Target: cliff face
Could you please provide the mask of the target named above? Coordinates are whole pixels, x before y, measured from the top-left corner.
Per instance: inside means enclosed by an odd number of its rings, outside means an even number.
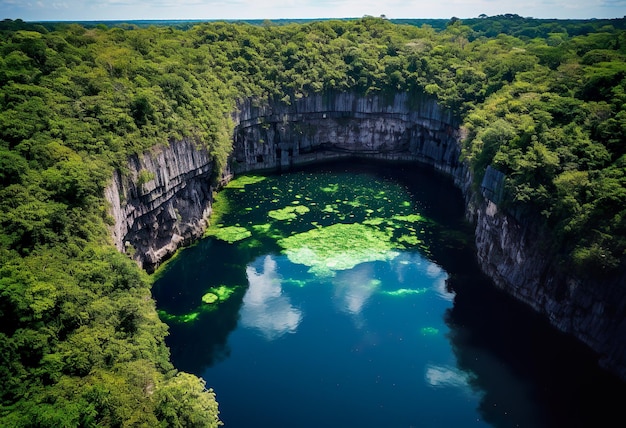
[[[478,260],[482,269],[494,282],[497,286],[546,316],[555,327],[578,338],[599,354],[601,365],[626,380],[626,287],[626,276],[622,274],[607,278],[582,280],[557,269],[554,260],[542,245],[542,240],[532,226],[522,224],[499,210],[493,202],[488,200],[473,210],[476,220],[476,244]]]
[[[213,189],[210,183],[213,167],[211,158],[205,149],[199,148],[191,141],[184,140],[167,146],[156,147],[151,151],[140,156],[132,156],[128,163],[127,171],[123,174],[118,171],[114,174],[113,181],[105,190],[105,196],[111,207],[111,213],[115,220],[112,232],[114,243],[118,250],[129,254],[150,273],[160,262],[166,259],[180,246],[201,236],[206,227],[206,220],[210,213]]]
[[[393,160],[414,160],[431,165],[460,179],[464,166],[459,163],[458,129],[452,116],[440,108],[435,101],[423,96],[412,96],[406,93],[397,94],[393,97],[375,96],[362,97],[351,93],[331,93],[294,100],[289,106],[282,103],[256,106],[253,101],[243,102],[235,118],[233,165],[234,172],[264,169],[288,169],[291,165],[354,155]]]
[[[402,93],[389,98],[380,96],[364,97],[348,93],[321,95],[295,100],[290,104],[255,104],[254,100],[244,102],[234,115],[234,142],[231,164],[233,172],[269,169],[287,170],[292,165],[348,156],[361,156],[392,160],[411,160],[429,165],[452,176],[465,195],[468,219],[476,224],[477,258],[483,270],[498,286],[547,316],[556,327],[575,336],[600,354],[604,366],[626,380],[626,297],[624,290],[625,276],[607,281],[583,281],[556,271],[547,250],[542,247],[531,225],[520,224],[497,208],[500,175],[490,170],[487,188],[483,187],[484,203],[471,189],[472,178],[467,166],[459,161],[461,132],[451,115],[441,110],[432,99]],[[182,141],[130,159],[126,174],[116,173],[106,193],[115,222],[112,235],[118,249],[129,253],[149,271],[173,253],[176,248],[201,236],[210,213],[213,189],[209,180],[213,172],[210,154],[188,141]]]

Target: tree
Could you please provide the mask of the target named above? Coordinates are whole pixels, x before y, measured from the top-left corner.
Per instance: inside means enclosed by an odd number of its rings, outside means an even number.
[[[205,381],[186,373],[179,373],[159,387],[155,395],[156,403],[156,413],[163,427],[216,427],[222,425],[218,418],[218,407],[212,390],[207,390]]]

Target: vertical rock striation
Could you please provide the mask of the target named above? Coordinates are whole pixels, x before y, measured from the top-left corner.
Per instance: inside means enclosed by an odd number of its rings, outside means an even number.
[[[254,99],[243,102],[235,118],[233,168],[235,172],[263,169],[288,169],[291,165],[354,155],[391,160],[412,160],[427,164],[456,177],[460,169],[458,140],[459,136],[458,125],[451,114],[440,108],[435,100],[424,96],[401,93],[390,96],[377,95],[362,96],[352,93],[328,93],[295,100],[289,104],[281,103],[255,105]]]
[[[433,99],[403,93],[388,97],[378,96],[362,97],[352,93],[329,93],[296,100],[289,105],[282,103],[264,103],[256,106],[254,100],[244,101],[234,115],[235,127],[231,164],[234,172],[268,169],[288,169],[291,165],[356,155],[393,160],[413,160],[428,164],[455,177],[458,185],[468,182],[468,170],[459,160],[458,129],[451,115],[440,108]],[[105,192],[115,223],[112,229],[113,240],[117,248],[128,253],[147,270],[151,271],[179,247],[201,236],[205,229],[211,206],[213,188],[210,179],[215,173],[209,152],[184,139],[131,158],[124,173],[117,171]]]
[[[579,339],[600,355],[600,364],[626,381],[626,274],[622,272],[605,278],[583,280],[574,276],[558,265],[550,250],[545,247],[545,238],[540,236],[532,224],[522,224],[502,211],[489,199],[475,209],[476,226],[475,237],[478,260],[482,270],[494,281],[495,285],[545,315],[556,328]]]
[[[158,264],[172,255],[179,246],[190,242],[202,235],[206,227],[206,220],[210,213],[213,189],[210,178],[213,173],[212,158],[204,148],[197,147],[193,141],[183,140],[166,146],[155,147],[150,152],[130,158],[125,172],[116,171],[112,182],[105,190],[105,196],[111,207],[111,213],[115,220],[112,230],[113,241],[118,250],[128,253],[150,273]]]

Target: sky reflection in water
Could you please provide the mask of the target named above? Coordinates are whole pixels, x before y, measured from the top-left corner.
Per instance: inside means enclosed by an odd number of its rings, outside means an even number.
[[[246,269],[248,281],[248,289],[243,299],[243,305],[240,311],[240,324],[245,327],[259,330],[266,339],[271,340],[275,339],[286,333],[295,333],[298,326],[302,319],[302,312],[291,304],[289,299],[283,292],[280,277],[277,272],[277,262],[268,254],[263,259],[262,272],[258,272],[256,268],[250,265]]]

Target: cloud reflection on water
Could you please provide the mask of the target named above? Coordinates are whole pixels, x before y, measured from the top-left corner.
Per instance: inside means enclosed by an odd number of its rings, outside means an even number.
[[[240,312],[240,322],[246,327],[259,330],[267,340],[274,340],[287,333],[294,333],[302,319],[302,312],[291,304],[288,297],[284,295],[282,291],[281,278],[277,272],[277,262],[269,255],[263,259],[263,271],[259,273],[254,266],[249,265],[246,269],[249,287],[243,299],[243,306]]]
[[[471,393],[471,388],[468,374],[467,374],[456,368],[448,366],[429,364],[426,368],[424,377],[427,383],[431,386],[436,388],[447,387],[453,387],[458,388],[465,392]]]
[[[407,283],[415,281],[416,275],[416,270],[420,275],[424,275],[432,280],[432,288],[437,294],[441,298],[448,301],[453,301],[455,294],[447,289],[448,274],[443,268],[429,260],[420,254],[407,252],[403,254],[391,263],[397,276],[397,280],[399,284]]]
[[[374,279],[373,265],[369,263],[363,263],[350,270],[340,272],[333,281],[334,289],[334,301],[340,310],[351,315],[358,316],[361,312],[370,298],[380,286],[380,281]]]

